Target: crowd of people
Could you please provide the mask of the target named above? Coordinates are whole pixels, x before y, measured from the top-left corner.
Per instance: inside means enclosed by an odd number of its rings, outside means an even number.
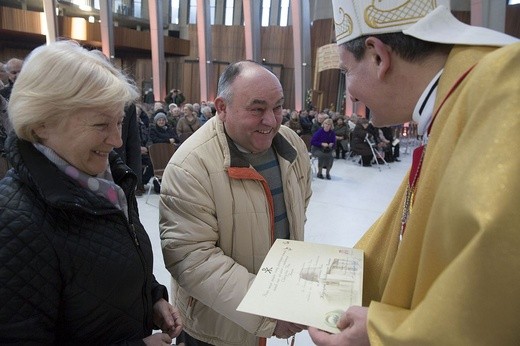
[[[509,154],[517,142],[520,44],[517,39],[491,30],[463,25],[450,14],[448,0],[429,6],[418,0],[409,0],[407,6],[419,5],[425,10],[411,19],[397,7],[393,22],[372,26],[373,17],[357,15],[372,7],[373,0],[333,0],[341,69],[346,71],[349,97],[367,104],[371,117],[344,117],[332,111],[298,111],[283,109],[284,93],[278,78],[264,66],[249,60],[231,63],[220,76],[215,102],[187,103],[180,90],[173,89],[165,101],[136,103],[139,94],[133,82],[98,51],[89,51],[73,41],[59,41],[37,48],[24,60],[2,66],[8,77],[0,91],[6,111],[4,152],[12,168],[0,182],[0,344],[128,344],[169,345],[199,346],[264,345],[267,337],[288,338],[306,329],[316,346],[433,344],[518,345],[520,305],[518,298],[520,261],[518,236],[520,187],[517,177],[520,161]],[[414,122],[424,143],[414,151],[412,166],[387,210],[355,245],[364,251],[363,305],[346,307],[333,334],[306,325],[236,311],[275,239],[304,240],[306,213],[312,195],[309,151],[318,159],[318,178],[329,179],[334,160],[360,154],[360,164],[367,167],[377,160],[399,161],[399,139],[393,125]],[[164,264],[172,276],[171,302],[167,288],[154,278],[151,242],[139,218],[136,194],[146,181],[147,147],[154,142],[179,146],[164,171],[160,189],[159,226]],[[311,136],[309,149],[301,137]],[[483,149],[481,138],[491,138]],[[348,18],[352,25],[341,25]]]
[[[310,152],[318,161],[318,167],[317,178],[331,180],[330,170],[335,159],[344,159],[360,157],[358,161],[363,167],[369,167],[376,162],[381,163],[398,162],[400,153],[400,139],[402,126],[396,126],[376,128],[365,116],[359,116],[355,114],[348,116],[326,109],[320,112],[313,109],[309,111],[305,110],[300,111],[284,109],[282,123],[293,130],[299,135],[304,137],[310,134]],[[413,120],[406,125],[411,127],[415,126]],[[325,169],[325,175],[323,175],[323,169]]]

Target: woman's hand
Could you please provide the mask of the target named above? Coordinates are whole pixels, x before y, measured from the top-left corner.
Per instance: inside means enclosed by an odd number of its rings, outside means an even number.
[[[167,333],[169,337],[174,338],[178,336],[182,330],[182,320],[178,311],[178,310],[165,300],[162,298],[156,302],[153,307],[153,320],[156,326],[160,327],[163,333]]]

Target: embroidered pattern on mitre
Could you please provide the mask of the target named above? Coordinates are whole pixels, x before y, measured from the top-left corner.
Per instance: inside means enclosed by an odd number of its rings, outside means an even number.
[[[344,38],[351,35],[353,32],[353,22],[351,18],[345,11],[343,7],[339,7],[339,13],[341,17],[341,22],[338,22],[335,20],[336,39],[338,43],[340,41]]]
[[[425,16],[430,12],[437,7],[437,0],[408,0],[393,8],[386,10],[379,8],[374,4],[375,0],[373,0],[371,5],[366,8],[364,12],[364,18],[365,22],[369,27],[376,28],[385,28],[395,26],[405,25],[414,23]],[[380,6],[386,0],[378,0]]]

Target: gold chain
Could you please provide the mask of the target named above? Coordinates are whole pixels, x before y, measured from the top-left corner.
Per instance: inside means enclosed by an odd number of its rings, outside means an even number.
[[[426,149],[426,145],[424,145],[419,162],[412,181],[408,183],[406,191],[405,199],[403,207],[403,211],[401,221],[401,227],[399,237],[400,242],[403,236],[408,219],[411,213],[415,196],[417,181],[418,180],[422,164]]]

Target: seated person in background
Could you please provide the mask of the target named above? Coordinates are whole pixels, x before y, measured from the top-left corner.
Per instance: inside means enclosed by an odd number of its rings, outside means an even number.
[[[336,146],[335,150],[336,154],[336,159],[340,159],[340,152],[342,159],[346,159],[346,154],[349,150],[350,135],[350,131],[349,127],[345,123],[344,119],[341,115],[336,118],[336,124],[334,127],[334,131],[336,134]]]
[[[159,113],[165,113],[166,115],[167,111],[166,110],[167,108],[165,104],[161,102],[155,102],[153,108],[153,115],[152,117],[158,114]]]
[[[59,41],[35,49],[28,57],[12,91],[9,107],[9,114],[14,130],[7,139],[8,157],[13,167],[0,182],[0,307],[0,344],[65,344],[88,345],[113,344],[154,344],[169,343],[181,332],[182,326],[179,314],[168,301],[167,288],[156,281],[153,272],[153,257],[150,239],[140,221],[134,194],[137,178],[112,149],[122,145],[120,129],[124,114],[124,106],[139,97],[135,86],[98,51],[88,51],[73,41]],[[154,328],[161,329],[163,333],[151,334]]]
[[[294,131],[299,135],[301,135],[303,131],[302,126],[300,122],[300,117],[297,111],[292,111],[290,115],[290,119],[285,125],[290,128]]]
[[[180,118],[177,124],[176,130],[178,135],[182,141],[188,137],[196,131],[201,125],[197,115],[194,109],[192,104],[186,103],[183,108],[184,116]]]
[[[387,158],[385,155],[391,147],[391,142],[386,139],[381,129],[377,128],[370,121],[367,129],[372,136],[371,138],[375,144],[374,150],[376,151],[377,159],[379,164],[384,163],[383,158],[385,159]],[[391,161],[386,162],[393,162],[393,160],[389,160]]]
[[[173,103],[169,105],[169,111],[167,115],[167,121],[168,125],[175,129],[176,129],[178,122],[182,115],[182,111],[180,107]]]
[[[347,125],[348,125],[351,132],[353,131],[356,125],[359,118],[357,115],[358,114],[352,114],[346,121]]]
[[[357,123],[351,135],[352,146],[351,147],[352,152],[356,155],[360,155],[363,166],[367,167],[371,166],[371,162],[373,158],[373,154],[369,144],[366,141],[366,137],[368,133],[369,133],[367,129],[369,125],[369,121],[365,118],[358,118]]]
[[[150,139],[152,143],[166,143],[179,144],[180,142],[175,129],[167,125],[167,118],[165,113],[160,112],[155,115],[154,120],[154,125],[150,127],[150,131],[149,133]]]
[[[9,101],[12,90],[13,87],[22,68],[23,64],[23,60],[15,58],[12,58],[3,66],[4,70],[7,74],[8,78],[8,84],[3,87],[0,91],[0,96],[4,97],[6,101]]]
[[[141,122],[142,122],[147,129],[149,128],[150,124],[150,118],[148,114],[144,109],[144,105],[140,103],[136,103],[136,113]]]
[[[400,148],[399,141],[394,136],[394,128],[390,127],[382,127],[378,129],[382,135],[389,142],[385,149],[385,160],[388,162],[395,162],[393,161],[399,162]]]
[[[315,132],[311,140],[311,151],[312,155],[318,158],[318,169],[317,178],[323,179],[322,169],[326,168],[326,179],[331,180],[330,171],[334,161],[333,156],[333,152],[336,142],[336,135],[333,129],[333,119],[328,118],[323,121],[322,128]]]
[[[317,131],[322,128],[323,121],[328,118],[328,116],[327,114],[322,112],[323,113],[318,113],[313,121],[313,123],[311,129],[311,134],[313,134]]]
[[[8,75],[6,71],[5,70],[4,65],[1,61],[0,63],[0,90],[4,88],[7,83],[8,79]]]
[[[210,106],[204,105],[201,109],[201,115],[199,116],[199,120],[201,124],[201,126],[205,124],[209,119],[213,117],[213,115],[212,110]]]
[[[310,134],[311,132],[312,125],[312,121],[310,117],[309,116],[309,112],[306,110],[302,110],[300,114],[300,123],[302,127],[302,134]]]
[[[193,110],[195,114],[197,117],[198,118],[200,117],[202,113],[201,112],[201,105],[198,103],[193,103],[192,106],[193,106]]]

